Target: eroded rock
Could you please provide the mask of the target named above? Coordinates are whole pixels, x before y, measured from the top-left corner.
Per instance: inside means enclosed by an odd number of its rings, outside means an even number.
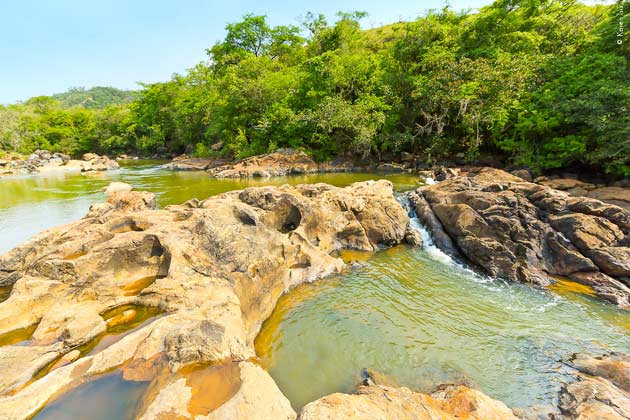
[[[368,251],[402,242],[410,219],[394,196],[390,181],[369,181],[342,188],[321,184],[314,185],[250,188],[157,211],[153,194],[142,192],[114,192],[105,203],[92,206],[87,216],[79,221],[49,230],[0,257],[0,285],[14,285],[9,298],[0,304],[0,336],[20,328],[36,328],[26,343],[0,347],[0,418],[27,419],[55,395],[119,367],[127,379],[148,380],[164,369],[174,374],[192,364],[240,363],[242,383],[232,398],[210,413],[191,412],[184,397],[199,392],[189,375],[165,380],[151,387],[159,397],[144,405],[153,418],[169,415],[171,409],[183,418],[240,418],[295,419],[293,410],[265,371],[244,361],[254,356],[253,340],[281,294],[295,285],[342,271],[344,262],[330,253],[347,248]],[[133,321],[135,307],[159,308],[164,316],[133,331],[99,352],[77,358],[74,351],[106,334],[109,329]],[[36,372],[54,363],[54,369],[23,388]],[[105,315],[120,307],[114,318]]]
[[[385,419],[390,420],[430,420],[439,419],[518,420],[509,408],[501,402],[490,398],[479,391],[463,386],[452,385],[443,387],[431,394],[425,394],[414,392],[404,387],[399,388],[379,385],[359,386],[355,394],[347,394],[337,393],[319,399],[306,405],[299,416],[299,420],[344,420],[348,419],[377,420]]]
[[[622,208],[589,198],[573,197],[564,192],[532,183],[497,169],[487,168],[462,176],[454,176],[438,184],[423,187],[408,195],[418,215],[434,236],[436,245],[449,254],[457,256],[458,252],[491,275],[543,286],[554,282],[554,276],[565,276],[593,287],[599,296],[623,307],[630,307],[630,290],[627,285],[630,232],[630,213]]]
[[[309,156],[303,152],[290,149],[281,149],[276,152],[257,156],[253,156],[233,163],[209,169],[210,174],[218,178],[266,177],[279,176],[284,176],[294,174],[314,173],[319,171],[317,163]]]

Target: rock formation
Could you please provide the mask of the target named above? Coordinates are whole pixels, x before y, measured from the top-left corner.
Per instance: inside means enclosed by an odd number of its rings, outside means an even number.
[[[577,381],[565,385],[561,391],[560,400],[560,409],[566,418],[570,419],[617,420],[630,419],[630,354],[613,353],[608,355],[597,357],[582,355],[576,355],[571,363],[577,370]]]
[[[319,399],[306,405],[300,415],[299,420],[385,420],[432,420],[436,419],[451,420],[461,419],[482,420],[514,420],[518,419],[506,405],[499,401],[494,400],[480,392],[462,385],[454,385],[444,386],[430,394],[416,393],[404,387],[400,388],[376,385],[359,386],[355,394],[348,394],[336,393]]]
[[[72,159],[67,155],[60,153],[54,153],[43,150],[37,150],[26,160],[21,159],[0,160],[0,174],[30,173],[56,171],[80,171],[84,172],[91,171],[101,171],[119,168],[119,164],[115,161],[110,159],[106,156],[100,156],[94,153],[87,153],[82,156],[82,160],[76,160]]]
[[[564,192],[530,182],[496,169],[487,168],[462,176],[453,175],[442,183],[422,187],[408,195],[419,217],[432,233],[438,246],[446,252],[456,256],[460,254],[490,275],[543,286],[555,282],[554,276],[564,276],[592,287],[598,295],[622,307],[630,307],[630,212],[619,207],[586,197],[573,197]]]
[[[289,149],[285,150],[281,149],[276,152],[248,158],[229,164],[219,166],[209,170],[212,175],[218,178],[264,177],[281,176],[296,174],[314,173],[319,171],[317,163],[309,156],[303,152]]]
[[[341,189],[323,184],[275,187],[250,188],[158,210],[152,193],[125,191],[113,192],[105,203],[94,205],[83,220],[45,231],[28,242],[0,257],[0,286],[12,287],[10,295],[0,306],[0,419],[26,419],[57,395],[116,368],[129,380],[152,380],[139,413],[140,418],[220,418],[293,419],[297,415],[266,372],[248,360],[254,356],[253,340],[281,294],[298,284],[344,270],[343,260],[331,256],[331,252],[345,248],[369,251],[399,243],[404,238],[409,219],[400,204],[395,200],[391,183],[369,181]],[[196,406],[195,369],[198,365],[206,366],[207,375],[225,375],[223,399],[212,410]],[[98,346],[102,340],[138,318],[142,312],[157,315],[141,323],[104,348]]]

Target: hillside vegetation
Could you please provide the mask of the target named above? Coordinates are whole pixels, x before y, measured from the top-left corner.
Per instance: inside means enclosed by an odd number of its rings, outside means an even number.
[[[70,89],[66,92],[58,94],[52,95],[52,98],[59,102],[62,108],[69,108],[75,106],[79,106],[88,109],[102,109],[110,106],[130,103],[140,95],[136,91],[122,90],[111,87],[97,87],[87,89],[79,87]]]
[[[428,162],[459,155],[473,163],[482,154],[492,154],[512,163],[525,164],[538,171],[580,164],[617,175],[630,176],[630,30],[618,37],[620,21],[630,28],[630,13],[615,6],[586,6],[580,3],[552,0],[499,0],[475,13],[457,13],[447,8],[431,12],[414,21],[368,30],[359,28],[363,13],[340,14],[332,25],[320,15],[308,15],[302,26],[269,26],[264,16],[246,15],[242,21],[228,25],[226,38],[207,49],[208,60],[167,82],[144,85],[135,101],[92,110],[89,106],[66,108],[53,98],[41,97],[0,109],[0,142],[3,148],[25,152],[42,147],[76,154],[84,151],[153,153],[157,151],[176,153],[192,148],[198,156],[209,154],[211,144],[223,143],[220,153],[243,157],[285,147],[301,148],[319,160],[341,155],[382,157],[407,152],[423,155]]]

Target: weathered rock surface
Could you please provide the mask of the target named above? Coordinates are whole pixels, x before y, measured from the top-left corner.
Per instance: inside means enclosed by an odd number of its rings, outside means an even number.
[[[228,164],[226,160],[212,157],[200,158],[189,157],[184,155],[173,159],[173,160],[164,166],[165,168],[177,171],[198,171],[207,170]]]
[[[181,418],[230,418],[291,419],[296,415],[266,372],[244,361],[254,356],[253,341],[263,321],[270,315],[279,296],[294,285],[341,271],[345,265],[330,253],[345,248],[369,251],[402,242],[410,219],[395,198],[389,181],[369,181],[341,189],[324,184],[252,188],[156,210],[154,195],[144,192],[114,191],[105,203],[94,205],[83,220],[48,230],[0,257],[0,286],[14,284],[10,297],[0,304],[0,338],[23,335],[21,344],[0,347],[0,419],[27,419],[54,396],[113,369],[121,369],[128,380],[154,379],[158,372],[171,372],[152,384],[140,414],[160,419],[177,414]],[[193,373],[182,373],[187,366],[201,363],[215,365],[239,363],[240,373],[234,395],[209,413],[199,411],[185,400],[198,394]],[[117,327],[133,320],[136,314],[154,308],[164,313],[92,355],[89,348]]]
[[[54,153],[43,150],[37,150],[26,160],[16,159],[0,161],[0,174],[31,173],[40,172],[63,171],[101,171],[119,168],[119,164],[115,161],[110,159],[106,156],[102,156],[92,153],[87,153],[83,155],[83,160],[74,160],[62,153]]]
[[[305,406],[300,415],[299,420],[344,420],[348,419],[371,420],[424,420],[445,419],[508,420],[518,420],[512,411],[503,403],[492,399],[480,392],[465,386],[452,385],[443,387],[431,394],[417,393],[403,387],[399,388],[377,385],[359,386],[356,393],[351,395],[338,393],[327,396],[310,403]]]
[[[239,161],[214,168],[209,170],[212,175],[218,178],[264,177],[281,176],[295,174],[314,173],[320,171],[317,163],[309,156],[303,152],[289,149],[283,150],[282,149],[272,153],[251,157]]]
[[[602,187],[593,189],[587,192],[585,196],[619,206],[629,211],[630,211],[630,187],[621,187],[609,186],[607,187]]]
[[[463,176],[453,176],[438,184],[423,187],[408,195],[418,215],[433,234],[437,246],[452,255],[459,251],[464,257],[482,268],[490,275],[538,285],[549,285],[555,281],[553,276],[565,276],[593,287],[598,295],[622,307],[630,307],[630,289],[628,285],[628,257],[630,250],[630,211],[586,197],[572,197],[565,192],[529,182],[500,170],[486,168]]]
[[[560,396],[560,409],[566,418],[584,420],[588,419],[597,420],[625,420],[630,419],[630,355],[618,353],[611,354],[595,358],[583,355],[577,355],[571,363],[580,371],[577,375],[577,381],[564,386]]]

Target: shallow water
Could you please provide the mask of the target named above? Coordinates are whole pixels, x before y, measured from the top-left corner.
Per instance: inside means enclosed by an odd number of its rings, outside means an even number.
[[[195,171],[171,171],[159,167],[165,162],[147,161],[123,161],[121,170],[83,173],[51,173],[0,177],[0,255],[47,228],[77,220],[86,214],[91,204],[107,199],[101,190],[111,182],[116,181],[128,182],[137,190],[146,190],[156,193],[158,205],[162,207],[171,204],[179,204],[192,198],[202,199],[225,192],[250,186],[291,184],[325,182],[339,186],[346,186],[353,182],[378,178],[386,178],[392,180],[398,188],[412,188],[417,182],[417,178],[407,174],[376,174],[356,173],[316,174],[274,178],[232,179],[219,180],[211,177],[205,172]]]
[[[362,368],[373,369],[389,377],[397,384],[428,392],[441,383],[454,381],[468,383],[513,407],[522,407],[553,402],[562,382],[568,380],[568,368],[559,362],[575,352],[614,349],[629,352],[630,314],[594,297],[561,285],[553,292],[486,278],[455,264],[433,247],[422,249],[400,246],[372,255],[362,266],[340,276],[297,287],[281,299],[270,319],[264,324],[256,342],[256,349],[263,363],[296,409],[317,398],[335,392],[350,392],[358,382]]]
[[[101,420],[132,420],[136,418],[136,414],[140,399],[148,387],[149,382],[124,381],[120,372],[114,372],[80,386],[58,400],[52,402],[32,418],[39,420],[76,420],[80,419]]]
[[[562,381],[568,380],[567,369],[559,360],[568,358],[573,352],[612,349],[630,351],[630,315],[593,296],[588,289],[569,282],[561,282],[551,290],[546,291],[486,278],[454,263],[432,245],[421,249],[401,246],[374,254],[345,252],[343,258],[360,261],[360,265],[342,275],[298,287],[282,297],[271,318],[264,325],[255,345],[262,361],[296,409],[328,393],[353,390],[363,368],[371,368],[391,377],[394,382],[427,392],[437,384],[450,381],[464,381],[515,407],[552,402]],[[365,179],[389,178],[398,190],[411,189],[419,181],[411,175],[327,174],[268,179],[216,180],[201,172],[173,172],[159,168],[156,162],[133,162],[119,170],[94,174],[71,174],[15,176],[0,178],[0,254],[46,228],[75,220],[83,216],[91,204],[106,199],[101,189],[113,181],[129,182],[137,189],[155,192],[160,206],[182,202],[194,197],[203,198],[247,186],[326,182],[341,186]],[[103,418],[134,418],[140,397],[147,391],[148,382],[125,382],[119,373],[114,372],[83,385],[54,401],[37,415],[36,419]],[[157,314],[139,316],[119,331],[113,324],[107,335],[84,349],[84,353],[93,354],[147,322],[152,322]],[[0,288],[0,301],[11,292]],[[141,279],[138,287],[152,279]],[[28,338],[8,337],[13,341]]]

